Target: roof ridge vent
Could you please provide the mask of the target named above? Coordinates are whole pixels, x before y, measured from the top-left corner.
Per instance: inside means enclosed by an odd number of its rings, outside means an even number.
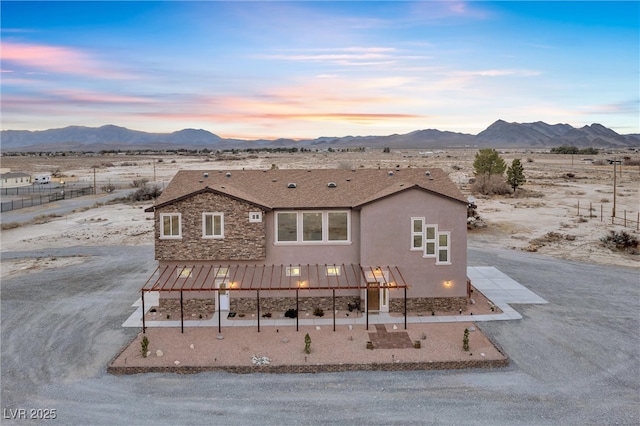
[[[337,186],[338,185],[334,182],[329,182],[327,185],[327,187],[332,188],[336,188]]]
[[[296,188],[297,186],[297,184],[295,183],[288,183],[287,186],[287,188]]]
[[[229,172],[228,172],[224,175],[227,177],[231,177],[231,173]]]
[[[204,174],[203,172],[203,177],[206,178],[210,175],[206,172]]]
[[[393,176],[394,174],[394,172],[392,171],[388,171],[388,176]]]

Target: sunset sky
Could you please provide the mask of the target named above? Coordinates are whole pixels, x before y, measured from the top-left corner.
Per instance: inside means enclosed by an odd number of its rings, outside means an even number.
[[[430,1],[408,2],[251,2],[175,1],[157,2],[1,1],[2,130],[41,130],[75,125],[94,126],[113,124],[150,132],[171,132],[186,128],[202,128],[226,138],[313,138],[321,136],[384,135],[431,128],[476,134],[498,119],[517,122],[567,123],[577,127],[598,122],[622,134],[640,133],[640,44],[640,2],[436,2]]]

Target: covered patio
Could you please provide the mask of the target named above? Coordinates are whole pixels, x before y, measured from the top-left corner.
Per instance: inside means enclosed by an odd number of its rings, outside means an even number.
[[[145,292],[180,293],[180,320],[182,333],[184,330],[184,293],[201,292],[214,292],[216,300],[216,309],[218,316],[218,331],[221,332],[221,298],[226,297],[232,292],[255,292],[258,322],[257,327],[260,332],[260,296],[270,292],[295,293],[296,309],[296,331],[299,327],[299,299],[301,294],[330,291],[332,299],[333,331],[336,326],[336,294],[357,291],[365,294],[366,329],[369,330],[370,299],[371,290],[386,291],[394,289],[403,289],[404,311],[404,328],[407,328],[407,284],[397,266],[365,266],[357,264],[318,264],[296,265],[254,265],[208,264],[206,265],[178,265],[158,267],[141,288],[142,313],[142,323],[143,333],[147,330],[144,316],[145,308]]]

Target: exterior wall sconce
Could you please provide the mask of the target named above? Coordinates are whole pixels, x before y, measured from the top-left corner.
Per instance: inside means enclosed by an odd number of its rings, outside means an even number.
[[[303,288],[306,287],[306,281],[298,281],[297,284],[299,288]]]
[[[452,287],[452,281],[448,280],[446,282],[445,280],[443,284],[445,288],[449,288]]]

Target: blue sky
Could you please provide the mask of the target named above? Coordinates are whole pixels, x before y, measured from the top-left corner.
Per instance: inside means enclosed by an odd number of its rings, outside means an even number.
[[[169,132],[187,128],[203,128],[224,137],[257,138],[382,135],[432,128],[476,134],[495,121],[567,123],[577,127],[598,122],[623,134],[640,133],[639,113],[640,91],[640,2],[460,2],[456,1],[382,2],[351,1],[333,2],[217,2],[213,1],[117,2],[1,1],[2,129],[40,130],[76,125],[95,126],[113,124],[150,132]]]

